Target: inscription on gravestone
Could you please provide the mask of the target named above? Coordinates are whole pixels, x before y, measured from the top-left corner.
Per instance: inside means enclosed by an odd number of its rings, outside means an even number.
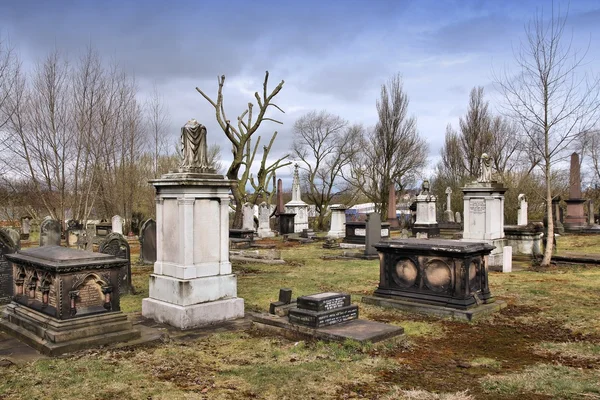
[[[471,212],[476,213],[485,213],[486,208],[484,199],[472,199],[469,203],[469,207]]]

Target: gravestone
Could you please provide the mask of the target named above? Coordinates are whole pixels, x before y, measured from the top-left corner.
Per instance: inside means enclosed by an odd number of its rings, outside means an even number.
[[[4,228],[5,230],[11,238],[14,244],[15,242],[17,249],[20,249],[20,235],[18,231],[12,228]]]
[[[156,240],[156,222],[152,219],[147,219],[142,225],[140,231],[140,258],[144,264],[155,264],[157,255]]]
[[[55,220],[50,219],[50,217],[45,218],[40,225],[40,239],[39,246],[46,246],[53,245],[60,246],[61,242],[61,226],[59,222]]]
[[[330,225],[330,229],[327,236],[332,239],[343,238],[345,235],[346,217],[345,215],[346,207],[342,205],[337,205],[330,208],[331,212]]]
[[[296,163],[293,177],[292,192],[292,200],[285,204],[285,212],[289,214],[295,214],[294,221],[294,233],[300,233],[305,229],[309,229],[308,222],[308,204],[304,202],[301,198],[299,171],[298,163],[297,165]]]
[[[446,222],[455,222],[454,214],[453,213],[451,207],[451,201],[452,189],[448,186],[445,191],[447,198],[446,207],[445,214],[444,212]]]
[[[512,246],[505,246],[503,249],[503,259],[502,272],[504,273],[508,273],[512,272]]]
[[[412,229],[413,234],[418,237],[423,236],[427,238],[438,237],[440,233],[440,231],[436,216],[436,196],[430,193],[430,185],[428,180],[423,180],[422,187],[420,194],[416,198],[416,219]]]
[[[254,231],[255,229],[254,218],[254,212],[253,205],[247,202],[243,204],[243,224],[242,229],[245,230],[250,230]]]
[[[379,213],[368,213],[367,216],[366,226],[365,247],[365,255],[378,255],[377,249],[373,246],[381,241],[381,222]]]
[[[14,293],[13,290],[13,269],[9,262],[5,257],[6,254],[12,254],[18,250],[18,244],[14,242],[11,237],[5,229],[0,228],[0,304],[6,304],[10,302]]]
[[[116,233],[123,234],[123,219],[120,215],[116,215],[112,217],[112,232]]]
[[[182,161],[179,168],[150,181],[156,191],[156,232],[157,254],[149,284],[149,297],[142,300],[142,316],[181,329],[190,329],[244,317],[244,299],[237,297],[237,277],[232,272],[232,266],[229,257],[229,216],[230,190],[236,183],[215,172],[208,162],[207,130],[193,118],[181,129]]]
[[[387,221],[390,225],[390,229],[395,229],[399,228],[399,223],[396,212],[396,198],[395,183],[390,183],[389,187],[388,210]]]
[[[270,228],[270,207],[266,202],[262,202],[258,208],[258,216],[259,224],[257,234],[259,238],[265,238],[274,236],[274,232]]]
[[[458,210],[455,214],[455,222],[459,224],[463,223],[462,222],[462,217],[460,212]]]
[[[31,218],[27,217],[23,217],[21,221],[21,238],[24,240],[28,240],[29,238],[30,233],[31,229]]]
[[[99,252],[105,254],[109,254],[121,259],[126,259],[128,263],[121,268],[119,276],[119,282],[120,286],[119,291],[122,294],[127,294],[134,293],[131,278],[131,266],[130,247],[127,241],[121,233],[111,232],[99,246]]]
[[[488,243],[494,247],[489,257],[489,266],[494,267],[501,267],[503,259],[503,248],[505,244],[504,221],[504,194],[507,189],[502,183],[492,179],[491,158],[485,153],[480,157],[481,173],[477,180],[468,184],[462,188],[464,203],[463,241],[479,241]]]
[[[560,205],[561,197],[556,195],[552,200],[552,209],[553,213],[554,229],[555,233],[562,235],[565,231],[563,223],[563,209]]]
[[[595,224],[595,223],[594,214],[595,216],[594,207],[594,203],[592,199],[588,200],[588,224],[591,225]]]
[[[328,292],[298,297],[297,308],[290,309],[288,315],[290,324],[307,326],[313,328],[319,328],[333,325],[353,320],[358,318],[358,305],[351,305],[350,294],[341,293]]]
[[[584,210],[584,204],[586,200],[582,198],[581,181],[580,172],[579,155],[574,152],[571,156],[570,166],[569,193],[569,199],[565,200],[567,204],[567,214],[564,221],[564,227],[568,230],[576,230],[585,226],[586,222]]]
[[[518,206],[517,225],[522,226],[527,225],[528,223],[528,205],[525,194],[519,194],[518,199],[519,206],[518,204]]]

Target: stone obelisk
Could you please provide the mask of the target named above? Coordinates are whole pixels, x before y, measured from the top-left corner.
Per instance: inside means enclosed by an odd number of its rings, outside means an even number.
[[[569,191],[569,199],[565,200],[567,204],[567,214],[564,220],[564,226],[566,230],[575,230],[587,226],[584,209],[584,204],[586,200],[582,198],[579,156],[575,151],[571,156],[570,168]]]

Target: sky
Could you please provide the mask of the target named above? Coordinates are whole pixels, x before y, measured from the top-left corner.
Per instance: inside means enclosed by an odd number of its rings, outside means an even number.
[[[169,112],[169,132],[174,143],[186,121],[193,117],[208,128],[208,142],[221,144],[224,163],[231,159],[228,141],[216,122],[213,108],[194,88],[199,87],[212,98],[217,97],[217,76],[226,75],[224,94],[226,112],[231,120],[242,112],[257,90],[261,91],[265,71],[269,70],[271,90],[282,80],[286,82],[275,101],[286,113],[271,112],[271,116],[283,121],[283,126],[265,121],[257,133],[265,143],[277,129],[278,136],[270,158],[275,159],[290,151],[294,120],[312,110],[326,110],[354,123],[373,126],[377,120],[376,103],[381,87],[393,74],[401,74],[410,101],[409,112],[417,118],[418,132],[429,142],[429,175],[437,161],[447,125],[457,126],[459,117],[466,112],[470,89],[482,85],[493,109],[499,109],[502,100],[495,90],[494,73],[514,69],[514,54],[524,37],[524,26],[539,11],[550,12],[551,0],[515,1],[424,0],[266,1],[111,1],[43,1],[0,1],[0,34],[17,49],[26,67],[34,65],[55,48],[75,58],[91,44],[105,60],[114,61],[137,78],[140,100],[146,100],[156,85]],[[554,1],[554,8],[569,9],[567,35],[572,36],[574,48],[588,49],[587,65],[597,73],[600,62],[600,1]],[[277,174],[288,182],[292,169],[286,169]]]

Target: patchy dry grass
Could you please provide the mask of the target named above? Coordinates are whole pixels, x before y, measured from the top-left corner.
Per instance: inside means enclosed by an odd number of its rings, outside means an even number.
[[[594,254],[600,254],[600,235],[596,234],[580,235],[575,235],[567,234],[557,238],[558,254],[567,253]]]
[[[574,398],[600,398],[600,268],[560,268],[543,272],[524,271],[508,274],[490,273],[490,285],[495,297],[508,301],[509,307],[500,313],[475,323],[463,323],[360,304],[360,317],[404,327],[406,335],[379,344],[295,342],[254,330],[215,334],[195,340],[171,341],[151,347],[113,351],[91,351],[63,358],[39,361],[28,365],[0,367],[0,399],[52,399],[75,398],[100,399],[387,399],[440,400]],[[338,254],[340,250],[323,250],[318,243],[303,246],[287,243],[281,249],[286,265],[234,264],[234,270],[238,275],[238,294],[245,299],[247,310],[263,311],[277,298],[279,287],[291,288],[296,296],[331,290],[349,292],[355,304],[375,289],[379,279],[378,260],[323,260],[321,256]],[[141,299],[148,297],[148,278],[153,266],[134,265],[132,277],[137,294],[122,297],[122,309],[127,312],[141,311]],[[592,236],[564,236],[558,239],[561,251],[600,252],[600,242]]]

